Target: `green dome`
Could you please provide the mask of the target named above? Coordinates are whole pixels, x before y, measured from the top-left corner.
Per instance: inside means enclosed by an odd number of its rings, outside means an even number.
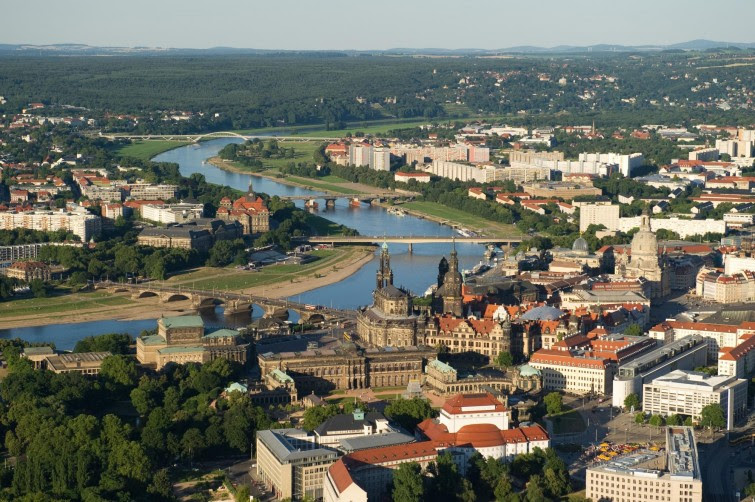
[[[536,369],[528,364],[524,364],[518,368],[521,376],[524,377],[536,376],[540,376],[541,374],[540,370]]]

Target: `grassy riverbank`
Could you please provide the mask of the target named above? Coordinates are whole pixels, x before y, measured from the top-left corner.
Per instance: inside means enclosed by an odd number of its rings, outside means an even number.
[[[282,284],[286,285],[314,279],[327,279],[330,272],[335,272],[337,268],[361,262],[367,257],[372,258],[372,247],[342,247],[334,249],[312,251],[312,254],[317,257],[316,261],[302,265],[270,265],[256,272],[236,269],[232,267],[222,269],[210,268],[202,268],[194,271],[173,276],[166,281],[166,285],[181,285],[188,288],[230,290],[237,290]]]
[[[146,140],[142,141],[138,140],[118,148],[116,151],[120,155],[132,157],[147,161],[159,154],[170,150],[190,144],[190,142],[180,141],[156,140]]]
[[[456,209],[447,207],[435,202],[419,201],[414,201],[397,205],[411,214],[412,214],[443,223],[453,225],[459,225],[485,235],[500,237],[518,238],[522,235],[514,225],[500,223],[491,221],[469,213]]]
[[[84,292],[69,294],[62,294],[45,298],[32,298],[11,300],[0,303],[0,319],[14,317],[68,313],[85,310],[102,308],[110,310],[114,307],[120,307],[134,303],[130,298],[111,294],[106,292],[99,291],[95,292]]]

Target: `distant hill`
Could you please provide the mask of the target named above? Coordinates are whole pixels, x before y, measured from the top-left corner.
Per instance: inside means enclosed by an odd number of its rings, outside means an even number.
[[[754,49],[755,43],[742,43],[715,41],[700,39],[680,43],[664,45],[623,45],[601,44],[586,46],[562,45],[553,47],[525,46],[517,46],[492,50],[475,48],[448,49],[444,48],[396,48],[385,50],[366,50],[362,51],[350,50],[328,51],[293,50],[274,50],[249,48],[217,47],[205,49],[146,47],[101,47],[82,44],[53,44],[45,45],[23,44],[0,44],[0,55],[25,55],[38,56],[61,55],[172,55],[276,55],[339,56],[369,54],[459,56],[480,56],[502,54],[544,54],[606,52],[645,52],[669,50],[700,51],[729,48]]]

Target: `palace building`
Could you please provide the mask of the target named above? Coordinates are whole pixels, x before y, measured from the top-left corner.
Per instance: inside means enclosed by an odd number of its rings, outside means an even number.
[[[227,197],[222,198],[216,214],[216,218],[228,221],[237,221],[243,226],[244,234],[256,234],[266,232],[270,230],[270,223],[269,225],[270,214],[266,202],[260,197],[255,195],[250,184],[248,193],[233,202]]]
[[[202,318],[198,316],[178,316],[158,318],[158,330],[157,334],[137,338],[137,359],[140,364],[153,366],[158,370],[171,362],[182,364],[190,362],[203,363],[219,358],[223,358],[242,363],[246,363],[249,344],[242,341],[237,331],[228,329],[206,330]]]

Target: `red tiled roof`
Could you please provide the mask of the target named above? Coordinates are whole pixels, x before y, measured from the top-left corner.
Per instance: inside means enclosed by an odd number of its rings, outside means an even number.
[[[498,429],[494,424],[472,424],[463,426],[457,433],[450,433],[445,426],[432,419],[426,419],[416,427],[439,448],[458,446],[471,446],[477,448],[483,448],[515,443],[524,443],[530,441],[545,441],[549,439],[547,432],[538,424],[531,426],[505,430]]]
[[[669,329],[681,329],[730,333],[736,333],[738,329],[737,327],[728,325],[696,322],[666,321],[653,327],[650,331],[665,331]]]
[[[338,459],[335,463],[330,466],[328,470],[329,474],[335,485],[339,493],[343,493],[353,482],[350,474],[344,463],[343,459]]]
[[[452,415],[464,413],[477,412],[477,411],[464,410],[463,408],[489,406],[493,406],[495,411],[505,411],[505,406],[490,393],[476,393],[474,394],[458,394],[450,398],[444,403],[443,410]],[[488,412],[492,410],[486,410],[483,412]]]
[[[604,369],[610,360],[603,358],[589,358],[572,356],[569,352],[556,350],[540,349],[530,357],[530,363],[550,364],[570,366],[576,366],[598,368]]]
[[[405,461],[415,458],[433,455],[438,455],[433,441],[421,441],[421,442],[369,449],[354,452],[341,458],[347,468],[360,464],[365,464],[378,465],[390,462]]]

